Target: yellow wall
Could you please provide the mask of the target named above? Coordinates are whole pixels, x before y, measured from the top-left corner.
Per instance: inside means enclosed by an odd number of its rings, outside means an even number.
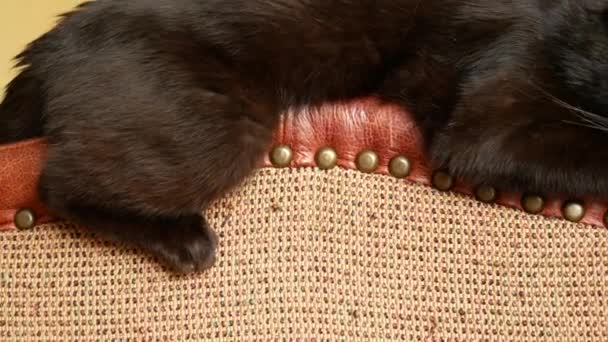
[[[25,45],[52,27],[56,20],[56,15],[68,11],[83,0],[0,0],[0,99],[2,96],[6,83],[14,76],[15,72],[12,68],[13,64],[12,59],[16,55],[25,47]]]

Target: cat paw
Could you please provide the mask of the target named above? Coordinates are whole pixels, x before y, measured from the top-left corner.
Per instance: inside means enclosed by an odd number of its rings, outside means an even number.
[[[193,227],[193,229],[173,235],[167,240],[157,242],[150,248],[155,256],[176,272],[184,274],[203,271],[210,268],[214,265],[216,258],[217,236],[212,230],[204,227]]]

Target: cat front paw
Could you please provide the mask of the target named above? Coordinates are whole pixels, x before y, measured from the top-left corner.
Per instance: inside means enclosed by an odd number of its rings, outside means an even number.
[[[218,240],[217,236],[214,231],[206,226],[193,226],[185,231],[177,231],[164,241],[158,241],[149,247],[152,253],[174,271],[180,273],[185,274],[204,271],[210,268],[214,265],[216,258],[216,251]]]

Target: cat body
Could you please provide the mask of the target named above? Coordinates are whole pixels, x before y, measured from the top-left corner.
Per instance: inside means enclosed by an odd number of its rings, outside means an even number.
[[[40,179],[39,196],[53,211],[115,240],[124,241],[149,250],[178,271],[191,272],[212,266],[217,239],[200,212],[212,201],[237,185],[253,171],[269,144],[280,114],[289,109],[368,96],[404,106],[412,112],[423,133],[425,145],[434,164],[476,184],[488,184],[514,190],[605,196],[608,192],[608,178],[600,178],[608,169],[608,132],[608,33],[604,13],[608,1],[506,0],[99,0],[84,4],[64,16],[57,26],[30,44],[17,58],[22,70],[9,85],[0,109],[0,143],[44,135],[49,141],[48,158]]]

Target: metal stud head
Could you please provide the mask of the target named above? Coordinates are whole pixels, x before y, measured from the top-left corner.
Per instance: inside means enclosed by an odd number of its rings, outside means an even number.
[[[270,154],[270,160],[272,164],[276,167],[286,167],[290,165],[293,157],[293,153],[290,147],[286,145],[276,145],[272,150]]]
[[[15,214],[14,219],[14,223],[17,228],[21,230],[31,229],[35,226],[36,222],[36,216],[33,210],[27,209],[21,209]]]
[[[378,155],[374,152],[370,150],[365,150],[358,154],[356,161],[357,168],[361,171],[366,173],[370,173],[376,170],[379,165],[379,159]]]
[[[454,178],[448,173],[444,171],[436,171],[433,175],[432,179],[432,183],[435,188],[441,191],[448,191],[453,187],[454,183]]]
[[[475,195],[477,199],[478,200],[485,203],[492,203],[496,200],[497,196],[497,192],[495,188],[490,186],[484,185],[478,187],[475,191]]]
[[[317,153],[315,157],[315,161],[318,167],[323,170],[328,170],[334,168],[337,164],[338,156],[335,150],[326,146],[325,148],[320,149]]]
[[[580,222],[585,215],[585,209],[582,204],[578,202],[570,201],[565,204],[562,208],[562,215],[569,221],[574,222]]]
[[[407,177],[410,173],[411,167],[410,161],[406,157],[402,156],[395,156],[389,163],[389,171],[392,176],[398,178],[403,178]]]
[[[525,195],[522,199],[522,206],[526,212],[527,212],[531,214],[537,214],[541,212],[544,208],[544,200],[541,196],[535,195]]]

